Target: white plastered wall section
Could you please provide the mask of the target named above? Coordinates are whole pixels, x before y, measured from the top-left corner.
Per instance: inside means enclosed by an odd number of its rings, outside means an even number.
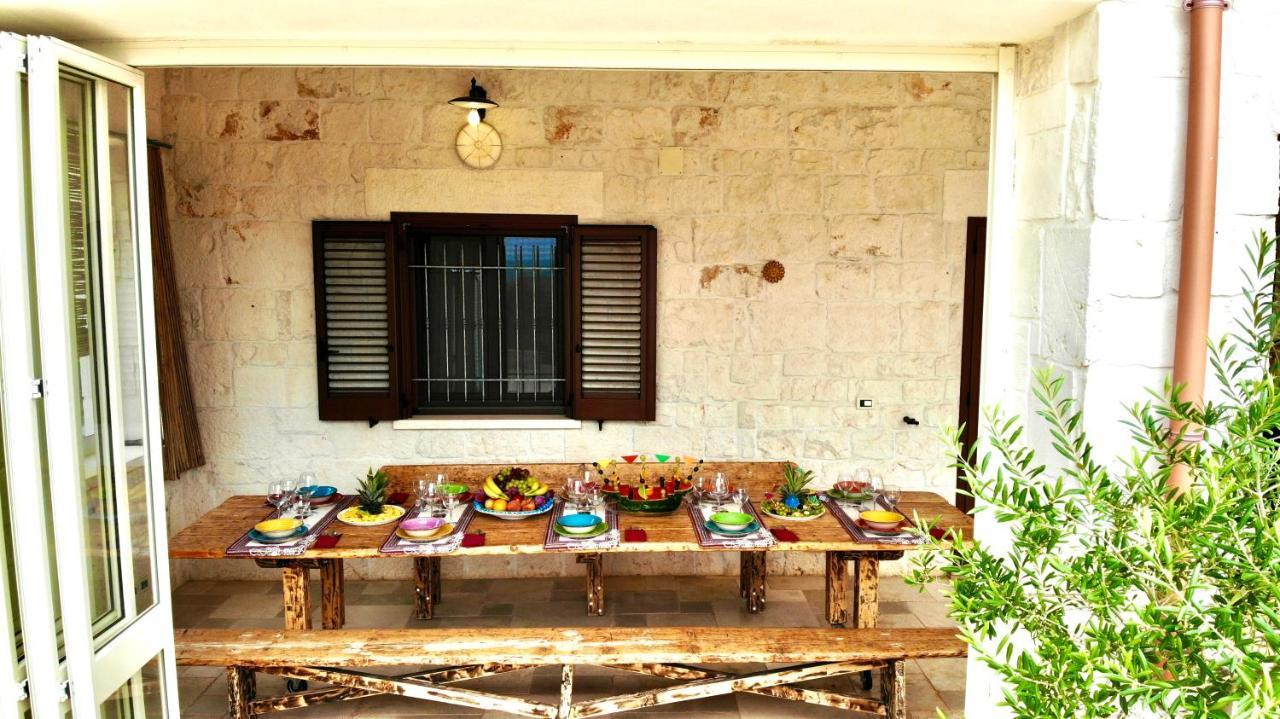
[[[1189,37],[1188,20],[1178,0],[1107,0],[1088,13],[1055,29],[1052,35],[1020,47],[1016,74],[1014,203],[1017,210],[1010,243],[1012,271],[1007,295],[1008,334],[1003,340],[1011,356],[1011,381],[995,395],[1006,410],[1026,415],[1033,409],[1032,369],[1047,366],[1066,377],[1066,391],[1084,403],[1087,431],[1102,457],[1114,457],[1128,446],[1125,405],[1143,397],[1147,387],[1159,387],[1171,370],[1176,308],[1183,190]],[[1239,292],[1252,234],[1261,229],[1274,230],[1280,184],[1280,70],[1268,39],[1280,34],[1280,3],[1241,0],[1225,15],[1217,219],[1210,334],[1216,338],[1228,331],[1240,305]],[[966,710],[972,716],[999,717],[1000,686],[989,670],[970,658]],[[1046,434],[1032,426],[1029,436],[1043,460],[1052,460]],[[980,521],[979,535],[998,544],[1002,533]]]

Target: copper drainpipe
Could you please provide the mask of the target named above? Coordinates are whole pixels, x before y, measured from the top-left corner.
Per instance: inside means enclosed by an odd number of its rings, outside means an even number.
[[[1204,393],[1216,204],[1222,32],[1222,18],[1228,0],[1187,0],[1184,7],[1190,12],[1190,65],[1183,216],[1176,330],[1174,344],[1173,382],[1183,386],[1181,399],[1202,405]],[[1169,479],[1170,486],[1180,493],[1190,485],[1187,466],[1176,464]],[[1200,441],[1199,427],[1187,427],[1186,441]]]

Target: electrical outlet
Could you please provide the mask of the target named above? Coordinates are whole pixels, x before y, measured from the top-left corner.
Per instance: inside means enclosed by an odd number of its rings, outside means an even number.
[[[873,408],[873,399],[861,398],[857,400],[857,407],[860,409],[869,409]]]

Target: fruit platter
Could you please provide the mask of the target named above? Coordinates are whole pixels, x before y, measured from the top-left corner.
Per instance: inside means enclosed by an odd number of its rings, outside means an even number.
[[[477,498],[474,503],[477,512],[503,519],[514,520],[540,515],[550,510],[554,504],[554,492],[545,483],[533,476],[528,469],[520,467],[505,467],[492,476],[486,478],[482,485],[483,499]]]
[[[592,463],[603,478],[602,493],[616,501],[618,510],[635,513],[668,513],[679,509],[684,496],[693,489],[693,477],[703,464],[700,460],[659,455],[657,463],[648,463],[643,455],[629,455],[623,459],[629,464],[639,464],[639,477],[629,479],[621,478],[616,461],[608,460]],[[652,468],[651,464],[657,464],[657,469]]]
[[[369,469],[365,479],[359,481],[355,504],[340,511],[336,518],[341,522],[355,526],[378,526],[396,521],[407,512],[403,507],[386,503],[389,478],[386,472]]]
[[[766,493],[765,499],[760,505],[761,511],[772,518],[796,521],[806,521],[818,518],[827,512],[817,493],[807,487],[815,476],[812,471],[803,469],[789,464],[784,470],[784,481],[771,493]]]

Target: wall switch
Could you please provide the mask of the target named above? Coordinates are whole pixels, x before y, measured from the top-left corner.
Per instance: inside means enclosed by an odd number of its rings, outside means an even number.
[[[869,409],[873,408],[873,399],[857,399],[857,407],[860,409]]]

